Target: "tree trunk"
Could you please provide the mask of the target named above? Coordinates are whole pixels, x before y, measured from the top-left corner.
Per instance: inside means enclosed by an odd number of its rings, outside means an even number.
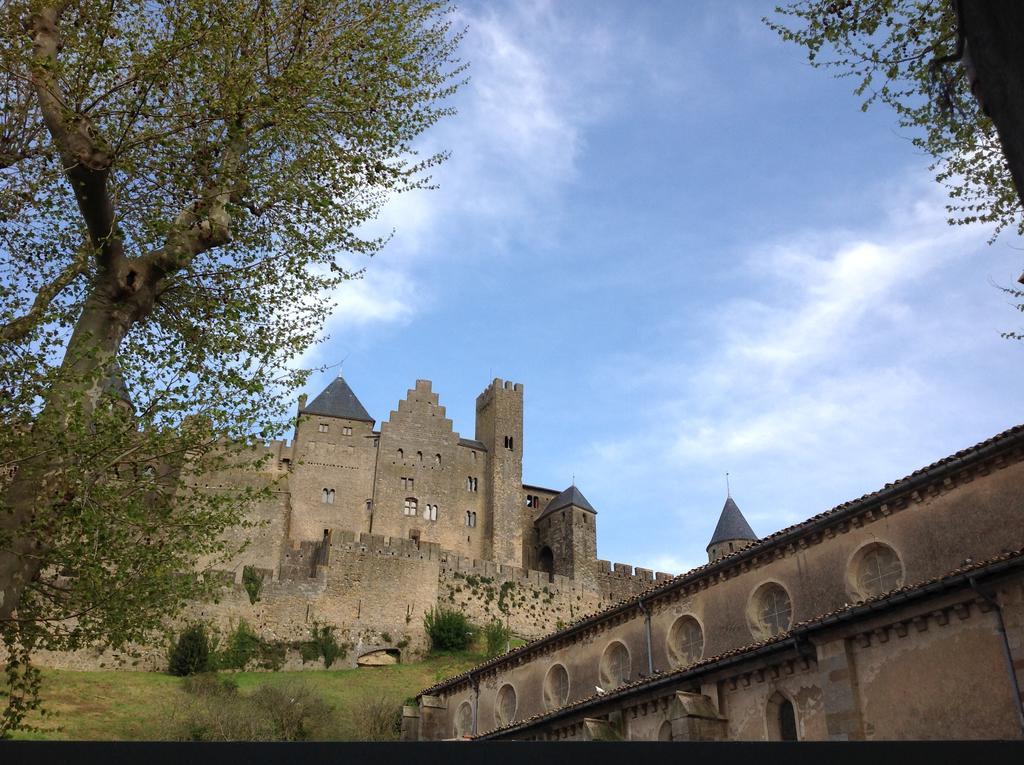
[[[963,62],[968,74],[972,90],[983,110],[993,120],[1020,201],[1024,207],[1024,2],[1020,0],[960,0],[959,7],[961,31],[965,41]]]
[[[58,508],[69,500],[73,487],[64,485],[63,474],[74,458],[73,442],[63,449],[61,433],[70,428],[87,432],[121,342],[134,320],[131,300],[117,300],[113,278],[94,284],[67,347],[60,373],[29,436],[29,457],[22,462],[5,495],[6,512],[0,513],[0,535],[7,538],[0,552],[0,623],[13,617],[24,591],[44,564],[50,542],[45,531],[50,524],[47,515],[60,512]]]

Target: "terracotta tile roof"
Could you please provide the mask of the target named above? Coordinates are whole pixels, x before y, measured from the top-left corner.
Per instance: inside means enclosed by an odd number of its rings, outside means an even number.
[[[817,616],[794,625],[787,632],[731,650],[670,672],[656,672],[650,676],[625,684],[603,694],[595,694],[562,707],[478,734],[475,738],[480,738],[531,725],[545,719],[564,715],[600,700],[604,701],[625,696],[649,686],[706,671],[729,659],[740,657],[771,646],[782,644],[792,640],[799,634],[824,626],[839,616],[863,610],[872,613],[879,610],[879,604],[897,604],[905,599],[900,595],[923,594],[930,586],[954,583],[958,578],[975,573],[989,573],[982,570],[1024,566],[1024,547],[979,562],[967,564],[935,577],[914,584],[901,587],[880,595]]]
[[[433,695],[436,691],[465,682],[473,675],[530,652],[539,646],[575,632],[614,614],[635,606],[638,602],[670,590],[683,584],[698,580],[708,574],[728,567],[739,560],[750,556],[825,521],[832,521],[861,509],[872,502],[909,490],[913,484],[937,471],[954,465],[964,459],[987,451],[1008,448],[1018,443],[1024,443],[1024,423],[937,461],[860,498],[848,501],[791,526],[787,527],[716,560],[690,570],[671,579],[657,582],[635,595],[619,600],[603,609],[584,616],[564,628],[535,639],[515,649],[487,660],[465,672],[440,682],[422,691],[419,695]]]

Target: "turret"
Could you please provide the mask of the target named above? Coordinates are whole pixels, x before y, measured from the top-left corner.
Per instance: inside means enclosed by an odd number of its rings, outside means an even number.
[[[476,439],[484,444],[487,450],[488,470],[486,505],[490,510],[484,520],[490,525],[482,530],[489,543],[489,557],[497,563],[518,566],[523,566],[523,550],[524,528],[522,483],[523,427],[523,385],[495,378],[476,401]]]
[[[536,558],[538,567],[550,575],[557,574],[563,575],[596,589],[596,511],[574,484],[550,501],[534,522],[538,543]]]
[[[728,495],[713,535],[707,547],[710,562],[717,560],[756,541],[757,538],[733,499]]]

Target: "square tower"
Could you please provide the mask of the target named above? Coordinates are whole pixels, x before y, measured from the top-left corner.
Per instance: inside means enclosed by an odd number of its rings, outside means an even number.
[[[523,425],[523,385],[496,378],[478,397],[476,403],[476,440],[482,442],[488,451],[485,506],[487,510],[484,532],[489,548],[487,557],[500,564],[523,566],[523,517],[521,506],[524,501],[522,485]]]

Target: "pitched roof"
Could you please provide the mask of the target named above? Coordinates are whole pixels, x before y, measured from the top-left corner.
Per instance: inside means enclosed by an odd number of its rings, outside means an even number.
[[[571,506],[575,506],[592,513],[596,514],[597,512],[577,488],[574,484],[552,499],[537,519],[538,520],[555,511]]]
[[[442,681],[420,693],[429,694],[463,681],[472,674],[531,652],[539,647],[579,631],[590,625],[636,606],[637,602],[699,580],[711,574],[735,565],[737,561],[755,556],[766,549],[796,538],[817,526],[825,526],[847,515],[862,511],[867,507],[892,498],[964,466],[968,460],[983,460],[1002,453],[1024,443],[1024,423],[1008,429],[994,436],[939,460],[877,490],[841,504],[798,523],[773,533],[745,547],[665,581],[656,582],[644,590],[613,603],[602,609],[582,616],[571,624],[535,639],[519,647],[485,661],[465,672]]]
[[[345,380],[339,376],[330,383],[321,393],[302,409],[301,413],[312,414],[373,423],[374,421],[355,395]]]
[[[720,542],[728,540],[748,540],[755,541],[757,537],[742,514],[734,500],[730,496],[726,500],[717,525],[707,548]]]
[[[595,694],[550,711],[542,713],[478,734],[474,739],[489,738],[518,729],[526,729],[543,721],[560,717],[617,698],[698,675],[726,664],[739,663],[765,651],[782,649],[792,645],[794,636],[829,627],[839,621],[860,616],[870,616],[887,607],[895,607],[913,599],[925,597],[933,593],[970,584],[972,577],[996,576],[1006,571],[1024,566],[1024,549],[1005,552],[983,561],[967,563],[946,573],[832,610],[791,626],[789,630],[776,635],[667,672],[658,672],[624,684],[610,691]],[[429,694],[433,689],[428,689],[419,695]]]

